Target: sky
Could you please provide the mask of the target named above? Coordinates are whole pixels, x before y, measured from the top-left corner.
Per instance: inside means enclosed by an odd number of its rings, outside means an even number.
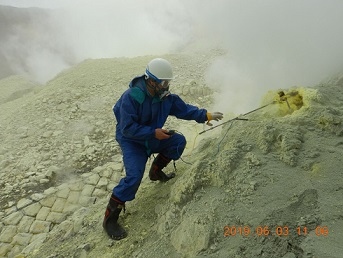
[[[26,8],[30,7],[49,8],[58,8],[63,7],[68,5],[68,1],[66,0],[20,0],[0,0],[0,5],[4,5],[18,7]]]
[[[216,100],[216,108],[220,108],[224,111],[244,112],[257,105],[262,95],[269,89],[287,88],[293,86],[312,86],[333,73],[343,71],[343,14],[343,0],[230,0],[175,0],[163,1],[155,0],[137,1],[101,0],[97,1],[83,0],[66,1],[50,0],[0,0],[0,5],[9,5],[21,7],[35,7],[58,9],[48,22],[55,28],[47,34],[39,33],[35,42],[41,42],[39,50],[33,46],[18,45],[13,39],[5,48],[7,53],[24,51],[28,70],[39,81],[45,82],[73,62],[79,62],[87,58],[95,58],[125,56],[129,57],[150,54],[176,53],[191,44],[205,50],[217,48],[225,50],[227,54],[216,59],[205,75],[208,85],[219,91],[222,98]],[[59,51],[51,51],[50,43],[58,47]],[[22,31],[13,31],[14,35]]]

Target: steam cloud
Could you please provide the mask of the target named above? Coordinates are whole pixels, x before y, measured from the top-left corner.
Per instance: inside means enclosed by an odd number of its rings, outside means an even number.
[[[261,96],[266,90],[287,87],[294,85],[309,86],[334,73],[342,71],[343,65],[343,17],[340,12],[343,8],[343,0],[293,0],[289,1],[261,0],[217,0],[213,1],[197,0],[177,0],[161,1],[157,0],[137,1],[102,0],[102,1],[79,0],[77,1],[50,1],[52,4],[61,3],[60,8],[54,10],[49,20],[52,30],[47,35],[39,34],[36,39],[40,47],[26,50],[25,67],[37,80],[46,81],[65,67],[88,58],[97,58],[172,53],[183,49],[189,44],[207,49],[220,48],[227,51],[226,55],[217,59],[209,69],[206,78],[209,85],[220,92],[221,98],[217,99],[215,108],[224,111],[243,112],[257,106]],[[11,44],[6,45],[6,53],[14,53],[28,46],[12,41],[17,37],[13,35]],[[48,8],[49,0],[39,2]]]

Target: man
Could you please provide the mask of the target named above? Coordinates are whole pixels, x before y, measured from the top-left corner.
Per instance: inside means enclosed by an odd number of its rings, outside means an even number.
[[[116,130],[116,139],[121,147],[126,175],[113,190],[113,192],[108,204],[103,222],[103,226],[109,236],[113,239],[119,240],[127,236],[126,230],[117,223],[121,211],[125,206],[125,202],[133,200],[141,182],[144,173],[147,160],[152,153],[158,153],[152,164],[149,174],[150,180],[166,182],[175,176],[174,172],[170,174],[166,174],[161,170],[172,160],[178,160],[183,152],[186,144],[185,137],[177,133],[173,134],[167,130],[162,128],[168,116],[172,115],[180,119],[189,120],[194,120],[199,123],[212,120],[218,121],[223,118],[223,114],[219,112],[210,113],[203,109],[187,104],[178,96],[169,92],[169,83],[173,78],[173,73],[172,68],[169,62],[161,58],[156,58],[149,62],[144,75],[134,78],[129,85],[129,89],[125,91],[113,108],[114,113],[117,121]]]

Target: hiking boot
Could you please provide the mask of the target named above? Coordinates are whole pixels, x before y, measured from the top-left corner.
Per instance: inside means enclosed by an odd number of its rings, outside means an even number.
[[[165,182],[175,177],[175,173],[173,172],[169,174],[166,174],[161,170],[168,165],[171,160],[171,159],[168,158],[161,154],[158,154],[156,158],[154,160],[151,167],[149,172],[149,176],[150,180],[155,181],[159,180],[160,181]]]
[[[117,223],[120,213],[123,208],[125,212],[125,203],[116,198],[112,195],[106,210],[103,223],[103,226],[109,237],[115,240],[119,240],[124,238],[128,235],[127,234],[124,228]]]

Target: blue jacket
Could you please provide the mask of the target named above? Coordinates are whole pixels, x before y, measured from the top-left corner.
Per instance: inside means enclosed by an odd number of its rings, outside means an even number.
[[[147,145],[147,141],[153,140],[155,137],[155,128],[162,128],[169,115],[172,115],[178,118],[186,120],[194,120],[199,123],[204,123],[207,119],[206,115],[207,111],[185,103],[180,97],[174,94],[171,94],[162,101],[157,97],[152,97],[147,90],[144,75],[132,79],[129,85],[129,89],[125,91],[121,97],[114,106],[113,109],[117,122],[116,131],[116,138],[119,142],[123,140],[133,141]]]

